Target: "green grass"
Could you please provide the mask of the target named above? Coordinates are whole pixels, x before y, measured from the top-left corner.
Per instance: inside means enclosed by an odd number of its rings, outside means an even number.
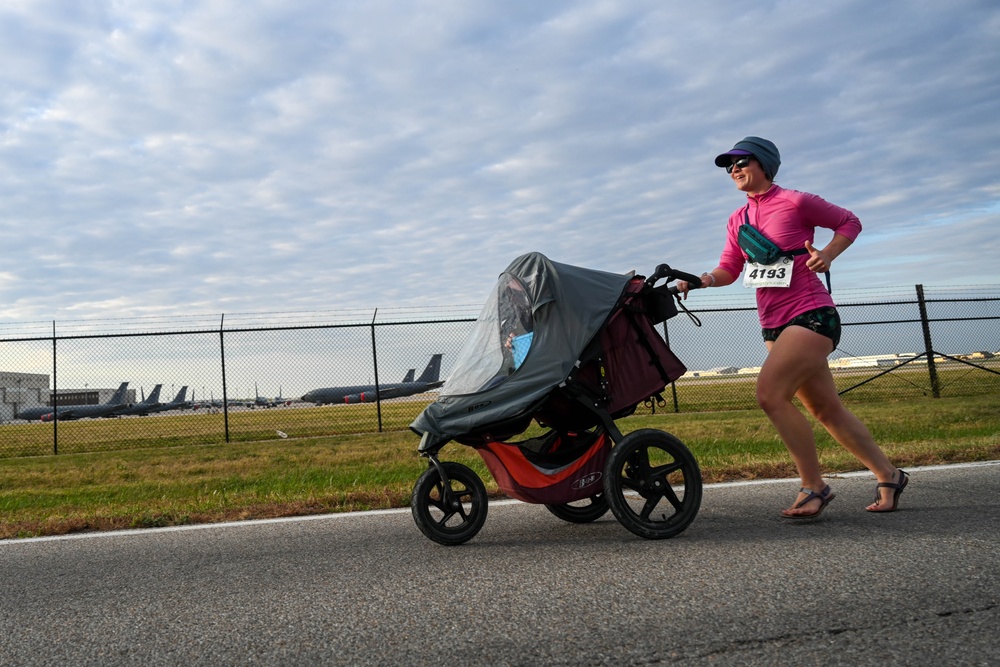
[[[225,442],[225,423],[223,414],[171,413],[148,417],[61,422],[58,426],[58,454],[193,445],[220,444]],[[229,414],[230,442],[254,442],[279,439],[278,430],[294,438],[370,433],[378,430],[379,410],[374,403],[236,411]],[[685,415],[712,411],[755,410],[754,389],[756,376],[716,376],[683,379],[677,383],[678,408]],[[901,402],[931,396],[927,367],[912,365],[868,382],[844,395],[844,402],[851,406],[867,405],[874,402]],[[943,398],[973,397],[987,395],[1000,396],[1000,374],[951,363],[938,369]],[[53,453],[53,424],[17,423],[0,426],[0,456],[41,456]],[[427,395],[423,400],[390,401],[381,405],[381,424],[384,432],[403,431],[432,397]],[[864,370],[834,373],[837,387],[845,389],[872,377],[876,370]],[[673,396],[669,387],[663,394],[668,404],[656,412],[673,411]],[[1000,371],[1000,363],[990,363],[983,366]],[[649,414],[649,409],[640,405],[637,415]]]
[[[58,426],[58,454],[85,452],[225,443],[225,423],[223,414],[194,413],[169,413],[155,416],[61,422]],[[248,442],[279,438],[278,430],[293,438],[301,438],[378,431],[378,408],[373,404],[357,404],[234,411],[229,414],[230,442]],[[21,423],[4,424],[0,431],[0,454],[15,457],[48,455],[53,453],[53,423]],[[424,401],[390,402],[381,405],[382,431],[404,431],[430,399]]]
[[[153,442],[148,448],[0,459],[0,538],[61,534],[70,532],[174,525],[407,506],[413,485],[427,465],[416,453],[417,437],[407,431],[314,437],[307,434],[319,418],[303,416],[314,410],[284,410],[302,420],[290,439],[225,443],[199,435],[200,421],[181,421],[190,431],[172,437],[169,448],[147,434],[136,442]],[[898,466],[1000,459],[1000,413],[995,395],[938,399],[924,398],[851,404],[851,409],[869,426],[878,442]],[[758,410],[638,415],[617,422],[624,432],[644,428],[659,428],[678,436],[696,454],[706,482],[739,479],[791,477],[795,474],[786,451],[766,418]],[[817,442],[826,472],[858,470],[861,465],[818,428]],[[441,458],[471,465],[483,478],[492,494],[498,489],[474,450],[453,443],[444,449]],[[76,437],[108,437],[97,432],[114,424],[99,421],[59,426],[87,426]],[[202,418],[206,415],[157,418],[157,420]],[[273,438],[270,426],[257,430]],[[265,419],[292,419],[275,413]]]

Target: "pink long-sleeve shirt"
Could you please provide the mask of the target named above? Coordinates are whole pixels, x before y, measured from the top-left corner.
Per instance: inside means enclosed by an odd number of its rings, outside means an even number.
[[[736,210],[729,218],[727,229],[727,241],[722,253],[719,266],[736,278],[741,274],[748,260],[737,242],[738,229],[745,221],[744,213],[748,211],[750,223],[783,250],[789,251],[804,247],[806,241],[814,243],[815,227],[827,228],[854,241],[862,229],[859,219],[850,211],[832,204],[818,196],[773,185],[768,191],[759,195],[748,195],[746,205]],[[773,287],[758,288],[756,292],[759,320],[763,328],[773,328],[782,326],[801,313],[825,306],[834,306],[834,302],[820,276],[806,267],[809,254],[794,256],[791,285],[787,288]]]

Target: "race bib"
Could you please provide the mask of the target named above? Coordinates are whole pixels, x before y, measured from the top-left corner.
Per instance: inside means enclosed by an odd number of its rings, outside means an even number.
[[[759,264],[748,261],[744,276],[743,286],[747,288],[776,287],[789,288],[792,276],[793,260],[789,257],[782,257],[772,264]]]

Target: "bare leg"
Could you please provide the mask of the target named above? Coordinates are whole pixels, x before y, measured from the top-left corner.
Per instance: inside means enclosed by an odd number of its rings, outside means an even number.
[[[810,413],[819,421],[835,440],[853,454],[867,468],[874,473],[879,482],[890,482],[897,481],[897,469],[889,460],[875,442],[868,428],[852,413],[845,407],[841,401],[828,366],[824,366],[824,372],[815,375],[800,387],[797,396]],[[883,488],[879,490],[883,503],[889,503],[892,499],[892,489]]]
[[[822,478],[811,424],[792,402],[792,397],[797,396],[810,413],[825,427],[834,439],[859,459],[882,482],[892,481],[897,471],[876,444],[865,425],[845,408],[840,400],[826,358],[832,350],[832,340],[803,327],[791,326],[784,330],[775,342],[767,342],[769,353],[758,380],[757,400],[777,430],[795,462],[803,486],[819,493],[826,485]],[[798,510],[787,510],[791,514],[815,512],[821,500],[814,499]],[[891,489],[881,489],[884,501],[891,500]],[[806,496],[801,493],[796,502]]]
[[[832,340],[804,328],[793,326],[784,330],[775,342],[765,342],[770,351],[757,380],[757,401],[774,426],[789,452],[800,476],[802,487],[819,493],[827,486],[822,477],[811,424],[792,402],[800,386],[827,365],[826,358],[832,348]],[[789,514],[811,514],[819,508],[820,500],[814,499],[800,508],[785,510]],[[807,496],[800,493],[797,503]]]

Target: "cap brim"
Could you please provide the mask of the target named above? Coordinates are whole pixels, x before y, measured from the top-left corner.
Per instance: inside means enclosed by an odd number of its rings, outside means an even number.
[[[721,154],[715,158],[715,163],[717,167],[723,168],[728,166],[732,163],[730,157],[754,155],[752,152],[740,149],[733,149],[725,153]]]

